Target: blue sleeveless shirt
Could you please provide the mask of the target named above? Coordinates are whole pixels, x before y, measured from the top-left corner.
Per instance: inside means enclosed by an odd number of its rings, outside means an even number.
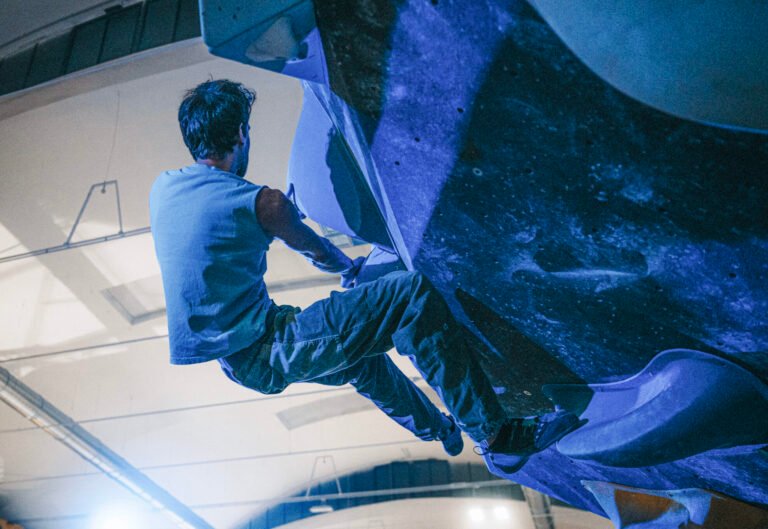
[[[256,197],[263,188],[233,174],[200,164],[162,173],[156,180],[150,194],[150,218],[156,253],[160,265],[166,301],[170,346],[171,364],[187,364],[203,362],[226,356],[250,346],[264,334],[267,312],[272,305],[263,278],[266,268],[266,253],[272,239],[266,235],[257,220],[255,210]]]

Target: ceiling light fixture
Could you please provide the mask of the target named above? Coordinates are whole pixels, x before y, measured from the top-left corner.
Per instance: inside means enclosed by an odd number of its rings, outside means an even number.
[[[313,514],[323,514],[335,511],[332,505],[327,504],[325,499],[321,499],[321,503],[314,505],[310,506],[309,511]]]
[[[144,525],[135,511],[127,505],[112,505],[101,510],[92,516],[89,529],[136,529]]]
[[[471,521],[477,523],[486,521],[486,516],[485,512],[482,508],[478,507],[469,508],[468,515]]]
[[[496,506],[493,510],[494,518],[499,521],[504,521],[510,519],[510,513],[508,508],[504,506]]]
[[[318,461],[324,463],[328,460],[330,460],[335,481],[337,488],[337,495],[342,495],[342,491],[334,458],[332,455],[316,456],[308,482],[305,494],[305,498],[309,498],[312,484],[318,464]],[[326,503],[326,498],[322,497],[320,499],[320,503],[309,507],[309,511],[313,514],[322,514],[334,511],[334,509],[332,505]]]

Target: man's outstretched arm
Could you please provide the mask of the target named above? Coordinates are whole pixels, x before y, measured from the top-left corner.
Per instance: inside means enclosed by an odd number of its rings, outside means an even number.
[[[353,262],[327,239],[318,235],[309,227],[301,221],[298,211],[288,198],[279,190],[264,188],[259,193],[256,200],[256,214],[259,222],[267,235],[280,239],[291,249],[301,254],[320,270],[331,273],[340,273],[348,270],[353,266]]]

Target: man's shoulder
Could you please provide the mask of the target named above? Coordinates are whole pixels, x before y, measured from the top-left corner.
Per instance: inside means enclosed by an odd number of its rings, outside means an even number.
[[[156,180],[162,179],[173,178],[193,177],[199,175],[200,175],[209,170],[200,164],[191,164],[178,168],[165,170],[159,174]]]
[[[269,208],[276,207],[283,207],[288,200],[284,193],[278,189],[270,188],[266,186],[259,186],[262,188],[257,199],[259,204]]]
[[[153,190],[157,188],[161,187],[177,179],[182,178],[190,173],[190,166],[176,169],[171,169],[163,171],[156,176],[153,182],[152,186]]]
[[[160,173],[155,179],[153,183],[153,188],[160,188],[168,186],[196,187],[202,184],[210,185],[237,186],[256,186],[251,182],[243,179],[233,174],[216,168],[210,167],[200,164],[193,164],[182,168],[166,170]]]

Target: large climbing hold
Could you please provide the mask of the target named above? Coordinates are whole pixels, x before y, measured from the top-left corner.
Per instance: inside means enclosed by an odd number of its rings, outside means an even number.
[[[709,491],[698,489],[687,489],[664,491],[647,490],[598,481],[584,481],[583,485],[593,494],[617,529],[665,529],[674,528],[697,529],[763,529],[768,527],[768,510],[739,501],[732,498]]]
[[[218,56],[283,74],[318,83],[327,83],[327,75],[325,59],[316,24],[311,0],[296,1],[280,0],[259,3],[215,0],[200,0],[200,10],[203,38],[211,53]]]
[[[766,59],[768,54],[768,2],[722,2],[649,0],[640,4],[632,0],[583,0],[578,2],[563,0],[529,0],[568,47],[597,75],[627,95],[664,112],[705,123],[768,130],[768,71]]]
[[[328,107],[329,103],[316,91],[317,87],[305,82],[302,111],[293,142],[287,180],[288,194],[300,211],[315,221],[340,232],[392,251],[392,244],[384,221],[365,177],[348,142],[335,122]]]
[[[558,451],[572,458],[596,461],[606,465],[622,467],[644,467],[681,459],[712,449],[768,443],[768,387],[751,372],[724,358],[696,350],[676,349],[659,353],[639,374],[615,383],[580,385],[546,385],[544,391],[554,403],[587,419],[586,425],[563,438],[557,445]]]

